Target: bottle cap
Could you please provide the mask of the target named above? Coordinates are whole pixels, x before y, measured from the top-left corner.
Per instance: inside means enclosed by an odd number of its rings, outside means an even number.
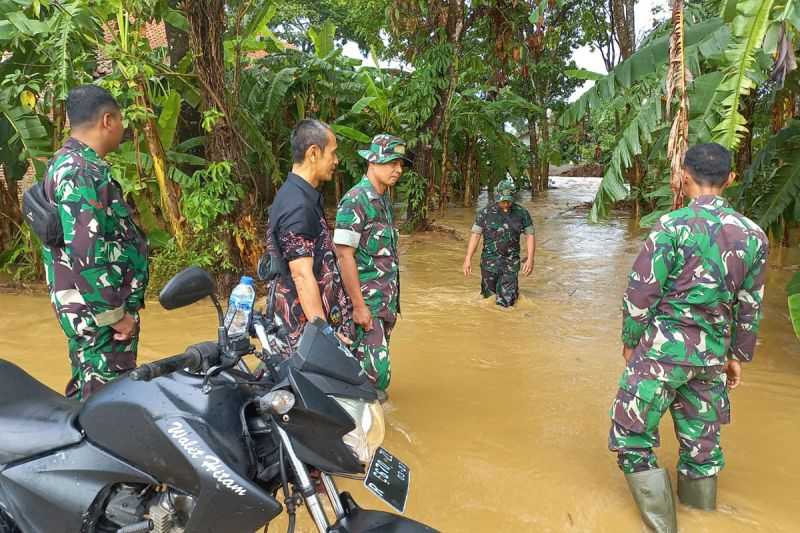
[[[241,283],[249,285],[254,285],[254,281],[252,277],[248,276],[242,276],[240,280],[240,284]]]

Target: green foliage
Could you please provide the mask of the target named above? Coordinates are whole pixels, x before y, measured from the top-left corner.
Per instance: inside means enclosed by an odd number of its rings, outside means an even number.
[[[800,272],[797,272],[792,278],[786,288],[790,319],[796,336],[800,339]]]
[[[21,178],[27,168],[26,162],[32,162],[39,177],[43,177],[44,165],[39,158],[49,154],[49,135],[34,112],[20,105],[9,106],[0,99],[0,164],[3,164],[9,173],[9,177],[16,180]]]
[[[179,248],[173,238],[168,240],[152,254],[150,261],[150,278],[148,288],[148,297],[156,297],[158,293],[173,276],[188,266],[195,265],[215,273],[236,271],[227,253],[227,248],[220,236],[225,229],[232,229],[226,225],[222,225],[213,232],[205,231],[195,234],[187,243],[183,249]]]
[[[632,56],[620,64],[602,79],[597,81],[594,86],[583,94],[564,111],[560,118],[561,125],[567,127],[577,123],[591,110],[603,107],[605,103],[655,76],[660,78],[666,73],[669,44],[669,35],[654,40],[641,48]],[[685,44],[687,56],[696,58],[698,53],[704,56],[712,55],[717,51],[719,44],[727,41],[729,32],[720,18],[713,18],[692,25],[688,25],[685,32]]]
[[[221,216],[230,214],[244,194],[243,185],[232,178],[232,165],[227,161],[209,163],[207,168],[195,171],[191,176],[180,173],[172,177],[180,184],[183,192],[182,201],[182,212],[192,228],[197,233],[208,232],[215,224]]]
[[[623,174],[624,170],[632,165],[634,157],[643,153],[643,147],[652,142],[654,133],[659,129],[667,126],[661,119],[661,107],[660,100],[654,96],[642,98],[640,105],[633,113],[633,117],[622,133],[607,166],[598,192],[590,214],[590,220],[596,222],[607,215],[607,206],[626,198],[629,193]]]
[[[406,200],[410,209],[422,215],[423,221],[427,214],[427,203],[426,199],[427,179],[412,171],[408,171],[404,173],[401,183],[398,188],[403,196]],[[416,221],[410,219],[404,228],[404,231],[411,232],[418,228],[412,227]]]
[[[175,139],[182,100],[180,95],[177,91],[171,90],[163,100],[161,113],[158,119],[158,123],[159,137],[163,147],[166,150],[172,149]]]
[[[42,278],[43,270],[40,254],[41,243],[38,238],[32,231],[27,224],[21,224],[17,226],[19,230],[14,240],[7,249],[0,251],[0,273],[6,273],[14,282],[31,282]],[[7,216],[1,212],[0,216]]]
[[[775,2],[771,0],[745,0],[737,3],[738,14],[732,21],[732,36],[731,43],[725,54],[725,59],[728,66],[724,73],[724,77],[717,90],[721,93],[722,119],[714,129],[715,141],[734,151],[739,145],[742,135],[748,131],[746,118],[740,112],[741,99],[752,91],[760,80],[756,77],[757,73],[754,69],[757,54],[762,45],[769,25],[772,8]]]
[[[202,115],[202,119],[201,124],[203,130],[209,133],[213,130],[215,125],[218,121],[224,117],[224,113],[215,108],[211,108],[204,111]]]

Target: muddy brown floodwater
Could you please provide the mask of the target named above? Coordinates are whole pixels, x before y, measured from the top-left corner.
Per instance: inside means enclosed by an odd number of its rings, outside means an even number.
[[[402,317],[392,338],[393,377],[388,407],[386,448],[404,460],[412,470],[408,515],[447,532],[525,532],[530,531],[641,532],[643,528],[612,454],[607,451],[608,409],[623,364],[619,344],[620,300],[628,270],[640,245],[641,232],[625,218],[598,225],[587,225],[584,213],[569,209],[593,196],[597,180],[555,179],[559,188],[522,203],[532,211],[537,229],[536,272],[521,281],[521,300],[513,310],[502,310],[478,296],[477,256],[472,277],[465,281],[460,271],[466,242],[441,234],[420,235],[402,240]],[[733,423],[723,429],[723,445],[728,464],[719,481],[719,512],[709,514],[678,507],[681,532],[800,532],[800,346],[789,325],[783,288],[800,260],[796,251],[777,249],[771,255],[764,320],[754,363],[745,366],[742,386],[732,393]],[[66,347],[46,297],[2,294],[0,298],[0,357],[13,360],[52,388],[62,390],[68,374]],[[187,344],[215,337],[215,316],[208,302],[168,313],[152,302],[144,313],[140,358],[144,362],[180,352]],[[669,416],[662,423],[661,463],[674,473],[677,449]],[[475,210],[453,208],[442,221],[467,237]],[[352,480],[339,485],[354,492],[362,506],[385,509],[380,502]],[[299,530],[310,531],[307,520],[301,520]]]

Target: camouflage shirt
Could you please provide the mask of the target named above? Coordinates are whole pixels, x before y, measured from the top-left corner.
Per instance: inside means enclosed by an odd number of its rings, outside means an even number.
[[[479,211],[471,232],[483,235],[483,248],[481,258],[481,269],[493,272],[498,272],[509,270],[516,272],[520,270],[520,237],[523,232],[528,235],[533,235],[535,231],[534,224],[528,211],[517,203],[513,203],[509,211],[505,212],[495,203]]]
[[[72,329],[78,331],[87,318],[100,327],[114,324],[123,318],[125,311],[136,311],[143,307],[145,290],[148,282],[148,252],[145,238],[133,220],[131,210],[124,200],[120,186],[112,179],[109,167],[93,149],[71,137],[50,161],[45,181],[45,190],[48,197],[58,208],[64,232],[64,247],[43,247],[43,258],[52,302],[59,316],[69,321]]]
[[[699,366],[723,365],[728,357],[747,362],[752,359],[760,320],[769,243],[765,234],[756,224],[737,212],[721,197],[708,195],[697,198],[689,206],[664,215],[650,234],[634,264],[623,300],[623,318],[622,339],[625,345],[649,357],[673,364]]]
[[[356,249],[355,258],[357,264],[362,294],[373,315],[388,320],[394,320],[399,310],[399,263],[397,247],[399,235],[394,225],[394,218],[391,205],[387,194],[379,195],[366,176],[347,193],[340,202],[337,213],[334,240],[335,244],[349,246]]]

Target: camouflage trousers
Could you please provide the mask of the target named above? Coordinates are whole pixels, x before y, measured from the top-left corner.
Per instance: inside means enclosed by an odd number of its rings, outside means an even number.
[[[490,297],[492,294],[496,295],[496,304],[505,307],[510,307],[515,304],[519,294],[518,277],[518,272],[511,270],[503,270],[500,272],[495,272],[482,268],[481,271],[481,293],[484,298]]]
[[[658,468],[658,464],[652,448],[659,446],[659,422],[668,409],[671,413],[679,446],[678,472],[693,479],[716,475],[725,466],[720,440],[721,425],[730,422],[730,408],[723,366],[701,367],[668,364],[636,354],[628,363],[619,382],[620,387],[610,411],[612,422],[609,437],[609,449],[617,453],[619,467],[625,474]]]
[[[85,400],[109,382],[118,378],[136,367],[138,344],[138,332],[127,341],[118,341],[113,338],[115,330],[109,326],[98,327],[82,329],[81,335],[76,333],[68,337],[69,356],[72,369],[71,378],[66,387],[65,396]],[[132,313],[136,319],[138,324],[138,313]]]
[[[370,381],[379,389],[384,391],[388,388],[391,378],[391,364],[389,354],[389,345],[390,337],[396,321],[373,317],[371,331],[366,331],[360,326],[356,326],[355,347],[352,351],[359,361],[369,377]]]

